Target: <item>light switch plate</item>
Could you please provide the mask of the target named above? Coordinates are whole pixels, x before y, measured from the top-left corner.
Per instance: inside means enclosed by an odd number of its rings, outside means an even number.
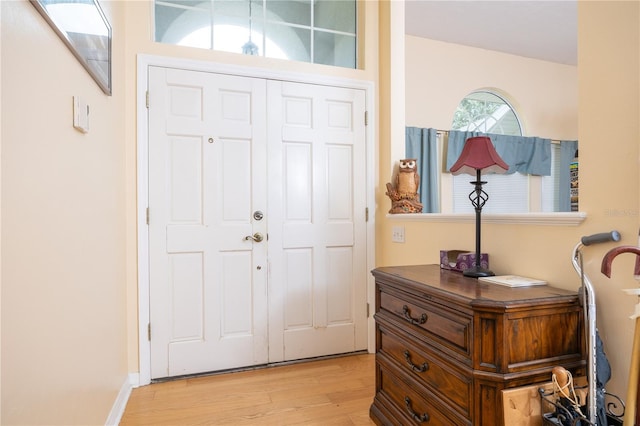
[[[83,133],[88,133],[89,129],[89,105],[83,100],[77,96],[73,96],[73,124],[74,128]]]
[[[405,241],[405,231],[404,227],[400,226],[394,226],[392,229],[392,242],[400,243],[404,243]]]

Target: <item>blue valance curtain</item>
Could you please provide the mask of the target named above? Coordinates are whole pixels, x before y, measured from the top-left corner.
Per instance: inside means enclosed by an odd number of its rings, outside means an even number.
[[[448,134],[448,140],[446,156],[446,170],[448,171],[460,155],[465,142],[468,138],[476,136],[489,136],[494,144],[497,152],[500,156],[509,166],[508,175],[517,172],[524,174],[547,176],[551,175],[551,140],[543,138],[489,134],[450,130]],[[420,201],[424,206],[423,213],[439,212],[439,179],[437,129],[427,128],[406,127],[406,133],[405,146],[406,158],[417,158],[420,177]],[[573,159],[578,148],[578,141],[560,141],[560,147],[557,152],[556,165],[558,172],[558,193],[559,199],[558,212],[571,211],[570,200],[570,177],[569,166]]]
[[[468,138],[478,136],[489,136],[493,143],[499,156],[509,165],[508,175],[517,172],[525,174],[548,176],[551,174],[551,140],[537,137],[529,137],[493,134],[486,134],[478,132],[469,132],[449,130],[447,154],[446,169],[449,170],[459,157],[462,151],[465,142]]]
[[[420,176],[420,186],[418,191],[420,196],[420,201],[423,205],[423,213],[430,213],[439,212],[439,170],[437,162],[438,157],[437,140],[437,130],[429,128],[406,127],[405,132],[405,150],[406,158],[416,158],[418,163],[418,172]]]

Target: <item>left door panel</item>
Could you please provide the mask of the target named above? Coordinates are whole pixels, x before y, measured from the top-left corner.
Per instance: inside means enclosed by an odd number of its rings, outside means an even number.
[[[268,361],[267,321],[267,245],[247,237],[259,233],[266,236],[268,218],[254,219],[254,211],[266,212],[266,82],[260,79],[154,67],[149,67],[149,210],[151,357],[151,379],[263,364]]]

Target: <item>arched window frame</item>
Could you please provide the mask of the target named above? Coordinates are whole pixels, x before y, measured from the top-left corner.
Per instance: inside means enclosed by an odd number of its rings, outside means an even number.
[[[546,216],[551,214],[555,218],[560,218],[557,208],[558,204],[558,168],[559,144],[552,144],[552,176],[524,176],[517,173],[507,176],[498,175],[490,176],[483,176],[493,180],[499,176],[505,178],[511,177],[520,178],[520,185],[511,186],[511,180],[506,191],[489,181],[487,188],[491,198],[483,209],[483,214],[490,216],[494,214],[501,216],[529,214],[533,213],[544,216],[543,222],[547,220]],[[443,170],[440,174],[440,215],[439,221],[447,217],[454,218],[458,215],[469,216],[473,210],[467,197],[469,192],[471,191],[468,176],[461,175],[454,178],[459,180],[454,188],[453,176],[448,172]],[[513,110],[522,133],[524,133],[521,119],[508,96],[494,89],[480,89],[469,93],[488,92],[503,100]],[[443,139],[447,135],[440,135],[439,148],[440,161],[442,165],[445,144]],[[515,207],[505,207],[504,202],[513,196],[518,197],[519,204]],[[457,204],[461,209],[454,209],[454,197],[458,197]],[[577,219],[569,215],[569,221]],[[519,190],[514,190],[515,186],[519,186]],[[537,223],[538,219],[534,219],[533,223]],[[565,223],[563,218],[559,223]],[[578,221],[584,219],[579,217]],[[566,211],[560,214],[565,215]]]
[[[470,93],[461,100],[452,120],[452,130],[478,131],[489,134],[504,134],[518,136],[523,136],[523,128],[518,113],[505,96],[493,90],[487,89],[480,89]],[[482,178],[487,182],[485,191],[489,194],[489,199],[482,211],[486,213],[520,213],[530,211],[530,176],[515,173],[510,175],[486,175]],[[452,208],[454,213],[474,213],[473,207],[468,199],[468,194],[472,188],[469,177],[465,175],[452,176]],[[476,115],[460,119],[461,110],[469,107],[469,101],[477,105],[470,111]],[[483,101],[485,105],[480,105]],[[500,116],[496,116],[498,112]]]

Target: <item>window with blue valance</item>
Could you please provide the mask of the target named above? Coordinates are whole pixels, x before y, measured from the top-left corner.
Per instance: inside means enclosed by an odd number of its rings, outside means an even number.
[[[444,153],[446,172],[458,158],[467,139],[474,136],[489,136],[502,159],[509,165],[508,175],[517,172],[525,175],[550,176],[554,168],[557,182],[553,185],[557,194],[557,205],[555,211],[571,211],[570,200],[570,180],[569,167],[574,158],[578,145],[578,141],[560,141],[559,145],[553,144],[550,138],[489,134],[474,132],[452,130],[445,132],[448,136],[445,144],[438,144],[438,130],[431,128],[406,127],[406,138],[405,142],[406,158],[417,158],[420,177],[420,200],[424,206],[423,213],[439,212],[440,178],[440,170],[438,166],[438,150],[444,145],[447,151]]]

